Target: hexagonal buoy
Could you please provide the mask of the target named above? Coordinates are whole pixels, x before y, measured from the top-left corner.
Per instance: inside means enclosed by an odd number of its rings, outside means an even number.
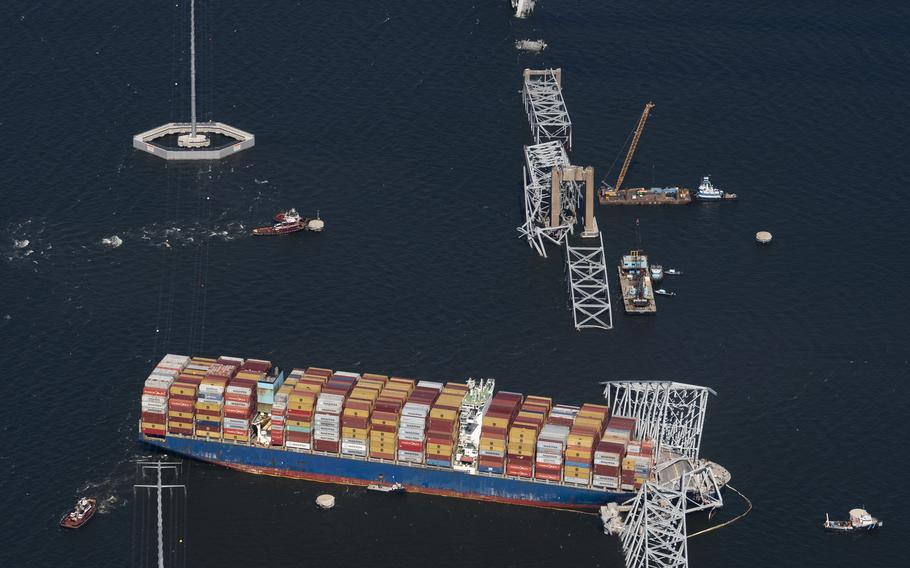
[[[330,509],[334,507],[335,503],[335,499],[332,495],[326,494],[321,494],[316,499],[316,504],[319,508],[324,509]]]
[[[765,231],[758,231],[755,236],[756,241],[760,244],[769,244],[772,240],[772,233]]]

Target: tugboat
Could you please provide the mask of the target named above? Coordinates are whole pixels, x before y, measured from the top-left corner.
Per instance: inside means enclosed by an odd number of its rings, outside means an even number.
[[[671,296],[675,296],[676,292],[671,291],[667,291],[666,289],[661,288],[659,289],[654,290],[654,294],[658,295]]]
[[[283,235],[301,231],[306,229],[308,224],[308,220],[300,216],[296,209],[292,208],[286,211],[278,213],[274,217],[276,224],[270,227],[262,227],[253,229],[252,234],[257,236],[264,235]]]
[[[73,510],[62,517],[60,521],[60,527],[71,529],[76,529],[80,528],[88,522],[93,516],[97,509],[96,499],[82,497],[77,501]]]
[[[823,526],[827,530],[837,532],[845,532],[868,531],[874,530],[882,526],[883,522],[873,517],[864,509],[856,508],[849,511],[850,521],[832,521],[826,513],[826,520]]]
[[[706,201],[735,200],[738,196],[734,193],[728,193],[714,186],[711,182],[709,176],[704,176],[694,197],[699,200]]]

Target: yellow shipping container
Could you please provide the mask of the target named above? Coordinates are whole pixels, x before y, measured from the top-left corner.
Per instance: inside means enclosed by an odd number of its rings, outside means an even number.
[[[634,471],[638,463],[637,459],[627,457],[622,460],[622,469],[632,471]]]
[[[222,434],[219,432],[217,432],[197,431],[196,434],[198,436],[210,438],[216,438],[220,439]]]
[[[371,402],[375,400],[379,395],[379,391],[374,389],[362,387],[359,386],[354,388],[349,396],[350,399],[369,401]]]
[[[533,457],[535,454],[534,448],[525,449],[519,450],[514,450],[510,448],[507,452],[509,455]]]
[[[192,364],[207,365],[211,365],[217,362],[217,359],[197,356],[191,358],[190,363]]]
[[[593,447],[595,439],[593,436],[585,435],[574,434],[570,434],[567,441],[567,445],[574,446]]]
[[[593,452],[589,451],[585,451],[568,449],[565,452],[566,459],[571,459],[576,461],[585,460],[591,460],[593,456]]]
[[[364,418],[368,418],[370,415],[370,410],[366,409],[346,408],[343,412],[343,416],[349,417]]]
[[[232,434],[223,434],[223,440],[240,441],[249,441],[249,436],[244,435]]]
[[[182,383],[178,382],[173,384],[172,384],[169,390],[169,395],[192,396],[196,396],[197,386],[192,384],[186,383]]]
[[[312,427],[312,420],[305,421],[286,419],[284,423],[288,426],[301,427]]]
[[[173,410],[168,410],[168,418],[174,418],[191,419],[194,417],[194,413],[190,412],[184,412]]]
[[[380,382],[384,384],[388,381],[388,376],[384,375],[368,373],[364,373],[362,376],[362,380],[368,380]]]
[[[458,411],[453,409],[441,408],[434,406],[430,411],[430,418],[436,418],[450,420],[455,420]]]
[[[510,443],[507,447],[510,452],[528,452],[533,451],[536,445],[532,443]]]
[[[501,429],[508,427],[508,418],[498,417],[484,416],[482,423],[482,427],[496,428]]]
[[[223,403],[217,402],[203,402],[198,401],[195,403],[195,407],[197,410],[216,411],[221,411]]]
[[[370,429],[347,427],[342,427],[342,437],[356,437],[360,439],[366,439],[366,436],[370,433]]]

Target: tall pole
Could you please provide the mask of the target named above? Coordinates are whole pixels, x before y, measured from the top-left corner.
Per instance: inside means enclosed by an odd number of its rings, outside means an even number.
[[[190,39],[191,55],[191,136],[195,137],[197,132],[196,121],[196,81],[195,58],[195,0],[191,0],[191,35]]]
[[[163,543],[163,524],[162,501],[162,470],[160,462],[157,467],[157,520],[158,552],[158,568],[164,568]]]

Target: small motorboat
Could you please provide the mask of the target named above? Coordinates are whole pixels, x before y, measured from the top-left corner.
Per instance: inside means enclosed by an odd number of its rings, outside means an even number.
[[[400,483],[397,482],[392,484],[388,484],[379,482],[381,483],[372,483],[367,486],[367,490],[370,491],[384,493],[401,493],[405,491],[404,486]]]
[[[671,275],[681,275],[684,273],[680,270],[678,270],[673,268],[669,268],[664,270],[664,274]]]
[[[73,510],[62,517],[60,521],[60,527],[71,529],[76,529],[80,528],[88,522],[93,516],[97,509],[97,504],[95,499],[83,497],[77,501]]]
[[[826,520],[823,526],[827,530],[837,532],[845,532],[868,531],[875,530],[883,525],[883,522],[871,516],[865,509],[857,508],[849,511],[850,519],[847,521],[832,521],[826,513]]]
[[[662,265],[656,264],[651,264],[649,267],[651,278],[653,282],[658,282],[662,280],[664,274],[664,270]]]
[[[654,294],[666,296],[675,296],[677,292],[669,291],[668,291],[662,288],[654,290]]]
[[[262,227],[253,229],[252,234],[257,236],[264,235],[283,235],[298,232],[306,229],[308,224],[308,220],[300,216],[296,209],[292,209],[276,214],[274,218],[277,223],[270,227]]]
[[[519,40],[515,42],[515,48],[520,51],[537,52],[543,51],[547,46],[546,42],[541,39],[536,40],[526,39],[524,40]]]

